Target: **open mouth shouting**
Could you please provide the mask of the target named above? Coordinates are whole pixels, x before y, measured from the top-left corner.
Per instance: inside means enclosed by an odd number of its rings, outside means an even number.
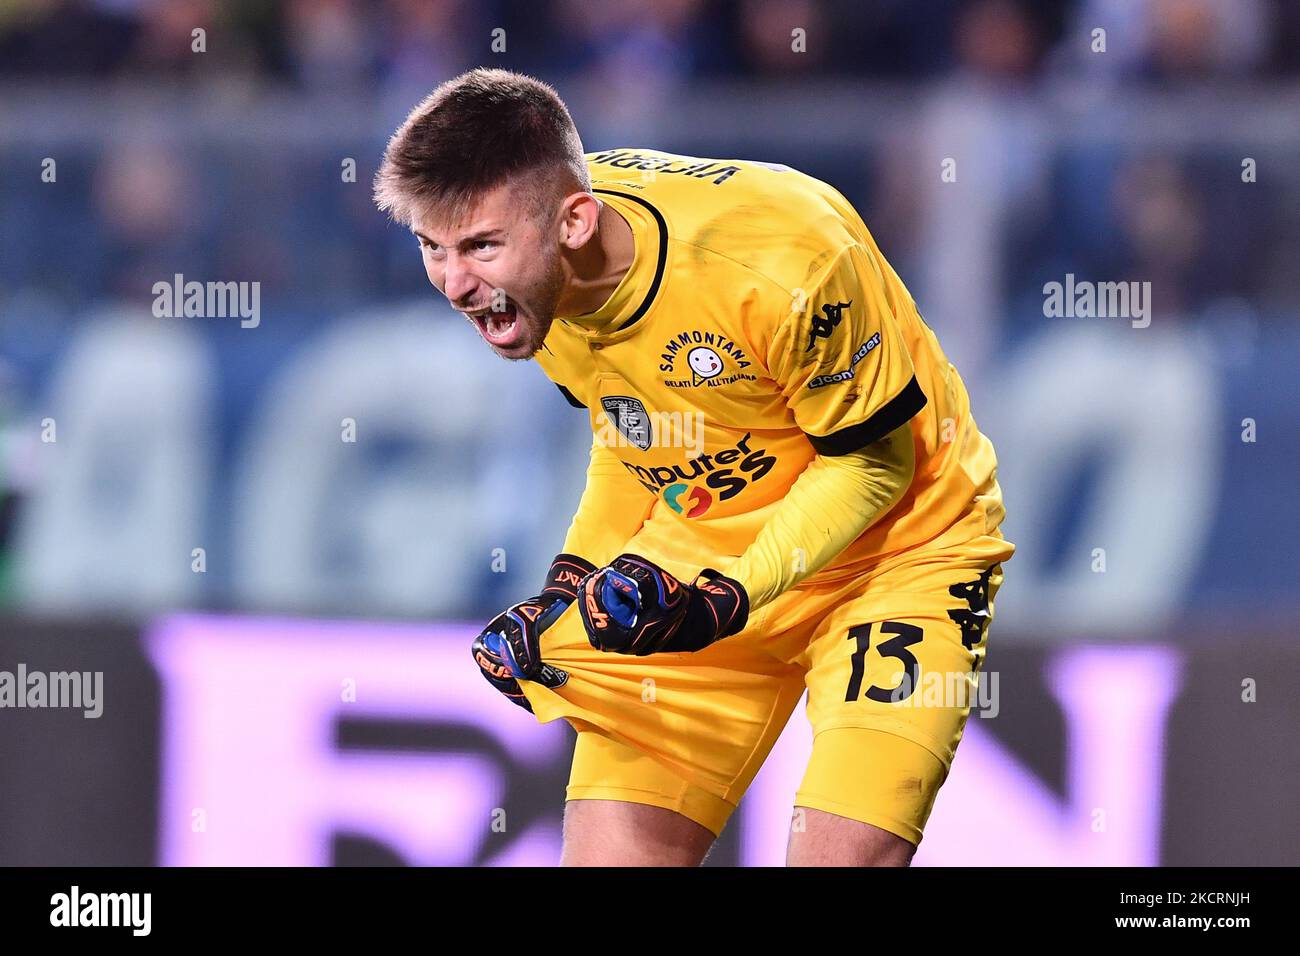
[[[476,325],[485,341],[495,349],[506,351],[516,348],[523,342],[525,332],[523,323],[519,321],[518,309],[513,301],[507,300],[504,308],[500,310],[492,310],[468,311],[464,313]]]

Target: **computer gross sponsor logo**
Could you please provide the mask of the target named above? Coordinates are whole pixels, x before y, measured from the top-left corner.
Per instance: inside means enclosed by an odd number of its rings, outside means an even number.
[[[703,487],[682,482],[677,482],[663,489],[662,496],[669,507],[678,513],[690,518],[698,517],[707,512],[713,501],[712,495]]]
[[[747,433],[735,445],[713,454],[702,454],[681,465],[647,467],[623,461],[624,467],[648,490],[664,499],[665,503],[676,512],[690,518],[700,517],[707,512],[715,500],[727,500],[734,497],[752,482],[756,482],[767,476],[778,460],[762,448],[750,448],[751,433]]]

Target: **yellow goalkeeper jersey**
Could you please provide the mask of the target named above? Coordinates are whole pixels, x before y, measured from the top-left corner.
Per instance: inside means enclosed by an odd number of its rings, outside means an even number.
[[[788,167],[748,161],[697,158],[644,149],[621,148],[586,154],[596,196],[619,212],[634,230],[634,263],[607,302],[594,314],[556,319],[536,359],[572,403],[588,408],[593,430],[592,472],[616,459],[626,476],[618,493],[599,503],[612,526],[626,526],[628,509],[642,508],[647,522],[665,524],[685,553],[699,553],[701,567],[743,553],[813,456],[852,453],[908,423],[914,440],[916,472],[904,497],[809,581],[823,581],[863,573],[893,555],[926,547],[945,547],[995,532],[1004,515],[992,443],[976,428],[963,382],[855,210],[836,189]]]

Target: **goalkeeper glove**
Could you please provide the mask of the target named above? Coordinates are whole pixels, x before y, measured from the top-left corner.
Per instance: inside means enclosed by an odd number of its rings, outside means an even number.
[[[592,563],[574,555],[562,554],[556,557],[548,573],[546,583],[540,595],[514,605],[495,617],[472,642],[472,654],[485,678],[506,697],[531,713],[532,709],[519,683],[520,679],[532,680],[552,689],[561,686],[568,680],[568,672],[542,662],[540,655],[540,636],[574,600],[581,578],[597,569]]]
[[[591,645],[599,650],[642,656],[659,652],[696,651],[743,629],[748,618],[749,600],[742,584],[711,569],[702,570],[694,583],[687,585],[643,557],[623,553],[607,566],[583,579],[579,608]]]

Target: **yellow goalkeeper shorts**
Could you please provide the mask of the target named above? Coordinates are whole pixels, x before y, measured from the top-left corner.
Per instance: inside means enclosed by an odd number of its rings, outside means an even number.
[[[918,845],[939,788],[946,777],[972,705],[1002,569],[1014,548],[995,532],[957,546],[897,555],[868,575],[835,581],[806,581],[752,614],[745,630],[697,652],[632,656],[596,651],[589,645],[577,607],[571,607],[541,638],[542,659],[569,672],[569,680],[556,690],[522,682],[539,722],[565,717],[578,732],[567,799],[612,799],[673,809],[719,835],[785,726],[804,689],[808,691],[807,714],[814,733],[812,756],[794,803],[881,827]],[[685,563],[676,549],[648,534],[634,537],[625,550],[648,558],[686,581],[711,562]]]

